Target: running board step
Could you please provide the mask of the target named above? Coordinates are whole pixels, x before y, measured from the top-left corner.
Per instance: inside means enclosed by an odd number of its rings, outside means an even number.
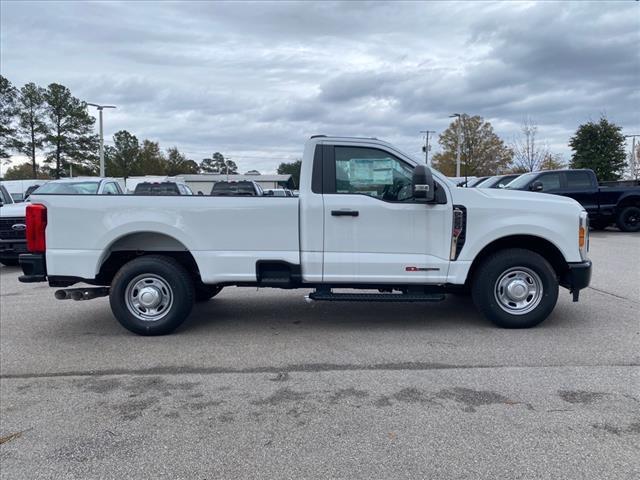
[[[335,293],[319,291],[315,291],[308,295],[308,299],[316,301],[340,301],[363,302],[435,302],[445,300],[445,294],[435,294],[413,293],[403,294],[381,293]]]

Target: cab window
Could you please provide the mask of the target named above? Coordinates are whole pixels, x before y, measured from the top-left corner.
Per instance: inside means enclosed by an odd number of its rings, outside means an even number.
[[[110,182],[105,185],[103,192],[103,194],[109,194],[116,195],[120,194],[120,191],[116,183]]]
[[[549,173],[540,176],[537,180],[542,183],[543,187],[542,191],[556,190],[561,188],[561,177],[560,173]]]
[[[396,157],[382,150],[370,148],[335,146],[336,194],[361,194],[387,201],[404,201],[412,199],[412,167]]]
[[[576,171],[572,172],[566,172],[567,178],[567,188],[587,188],[592,186],[591,177],[588,172],[582,171]]]

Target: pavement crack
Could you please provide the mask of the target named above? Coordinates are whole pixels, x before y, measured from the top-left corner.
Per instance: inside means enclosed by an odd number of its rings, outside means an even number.
[[[639,367],[640,363],[594,364],[588,364],[562,365],[558,364],[538,365],[458,365],[418,362],[403,362],[399,363],[387,363],[364,365],[342,364],[300,364],[285,366],[261,366],[245,368],[219,367],[170,366],[135,369],[74,370],[76,371],[39,373],[31,372],[0,375],[0,379],[50,378],[63,377],[111,376],[126,375],[151,375],[220,374],[279,374],[283,372],[292,373],[305,373],[351,371],[412,371],[494,369],[512,369],[563,368],[580,367],[584,368],[603,367]]]
[[[615,294],[592,286],[589,286],[588,288],[600,293],[624,300],[629,301],[635,304],[640,304],[640,301]]]

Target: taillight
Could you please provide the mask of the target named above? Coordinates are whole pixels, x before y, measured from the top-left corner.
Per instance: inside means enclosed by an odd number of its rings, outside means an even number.
[[[30,253],[43,253],[46,251],[45,232],[47,224],[47,210],[45,206],[41,204],[29,204],[26,208],[26,232],[27,248]]]

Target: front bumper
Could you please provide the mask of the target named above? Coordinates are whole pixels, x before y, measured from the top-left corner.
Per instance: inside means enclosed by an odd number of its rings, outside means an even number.
[[[43,282],[47,280],[46,264],[45,255],[43,254],[34,254],[28,253],[19,255],[19,262],[24,274],[19,277],[19,281],[23,283],[28,283]]]
[[[20,254],[27,253],[26,242],[25,240],[17,240],[9,239],[11,240],[0,239],[0,259],[18,259]]]
[[[568,288],[573,295],[573,300],[577,302],[579,295],[579,291],[587,287],[590,283],[592,272],[592,262],[589,260],[579,263],[568,263],[568,269],[560,279],[560,283],[563,287]]]

